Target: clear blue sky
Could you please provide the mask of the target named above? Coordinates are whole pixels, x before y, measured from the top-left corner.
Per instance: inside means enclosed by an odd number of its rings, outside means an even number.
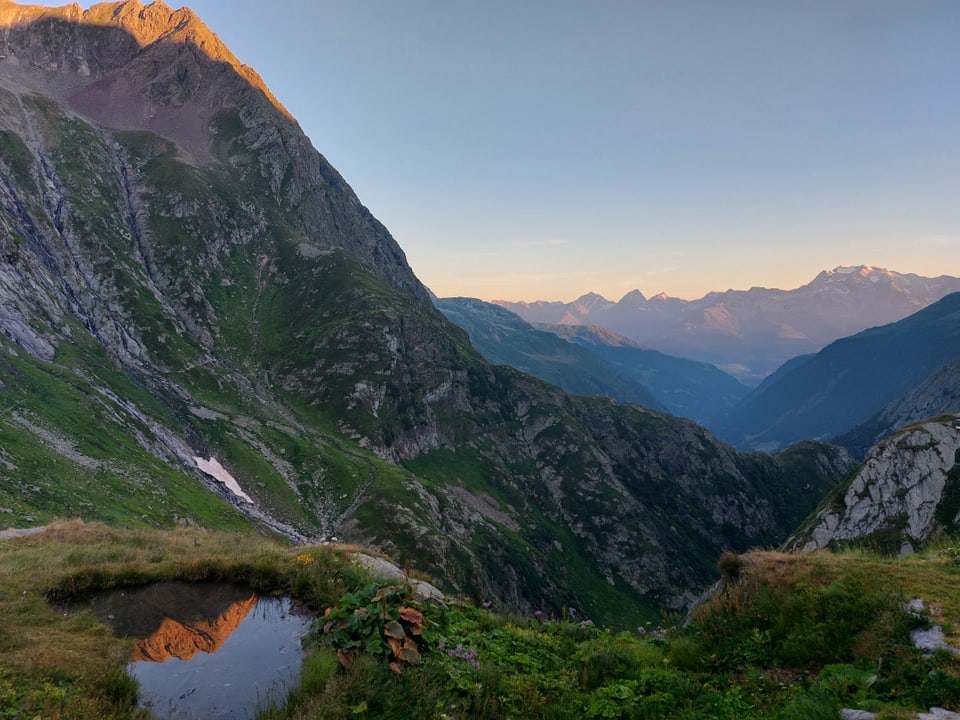
[[[960,273],[960,0],[338,0],[191,0],[187,2],[245,63],[256,69],[314,142],[397,239],[420,278],[438,294],[519,300],[571,299],[592,290],[615,300],[631,289],[690,298],[729,288],[800,286],[821,270],[844,264],[868,264],[927,275]]]

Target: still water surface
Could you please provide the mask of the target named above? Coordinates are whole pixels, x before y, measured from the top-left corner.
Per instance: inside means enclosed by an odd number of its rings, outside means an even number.
[[[139,588],[119,590],[99,595],[82,604],[111,626],[118,636],[138,639],[127,671],[140,682],[140,703],[160,719],[185,720],[204,718],[247,720],[271,703],[282,703],[288,689],[297,681],[303,654],[301,641],[311,625],[311,617],[295,612],[288,598],[259,598],[247,588],[230,584],[165,582]]]

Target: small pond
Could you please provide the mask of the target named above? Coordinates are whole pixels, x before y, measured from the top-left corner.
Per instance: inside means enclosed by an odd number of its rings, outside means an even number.
[[[127,671],[140,682],[139,703],[159,718],[173,720],[207,718],[247,720],[271,703],[281,703],[298,678],[303,655],[302,639],[311,626],[312,618],[294,609],[289,598],[259,597],[243,586],[217,583],[164,582],[138,588],[110,591],[71,605],[72,609],[90,609],[119,636],[138,640]]]

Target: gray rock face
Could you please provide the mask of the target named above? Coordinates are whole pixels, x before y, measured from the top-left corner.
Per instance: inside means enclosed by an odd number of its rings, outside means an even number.
[[[272,94],[255,71],[243,64],[189,8],[173,9],[158,1],[145,6],[136,0],[114,3],[101,3],[83,11],[75,4],[57,8],[0,3],[0,87],[40,92],[63,103],[85,118],[112,130],[148,130],[176,142],[184,159],[199,166],[213,166],[236,140],[220,140],[215,129],[218,114],[234,110],[243,128],[239,142],[256,152],[256,174],[264,178],[275,203],[286,202],[295,207],[306,234],[315,244],[349,250],[373,274],[402,292],[428,304],[428,293],[410,269],[403,252],[384,226],[376,220],[337,171],[312,146],[293,117]]]
[[[944,631],[940,625],[935,625],[928,629],[915,629],[911,631],[910,636],[913,643],[924,655],[931,655],[938,651],[944,651],[954,655],[960,654],[958,650],[946,642]]]
[[[788,549],[809,551],[841,543],[879,537],[890,547],[894,544],[902,550],[923,545],[939,526],[956,524],[958,508],[954,507],[960,445],[960,430],[951,422],[927,422],[902,431],[875,446],[868,454],[865,461],[842,494],[821,511],[808,526],[788,541]]]

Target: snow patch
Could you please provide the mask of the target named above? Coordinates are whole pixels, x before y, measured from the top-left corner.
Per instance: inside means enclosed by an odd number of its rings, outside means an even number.
[[[254,501],[242,490],[238,483],[220,464],[216,459],[212,457],[207,460],[196,456],[192,458],[196,463],[198,468],[207,475],[224,484],[233,494],[249,503],[253,504]]]

